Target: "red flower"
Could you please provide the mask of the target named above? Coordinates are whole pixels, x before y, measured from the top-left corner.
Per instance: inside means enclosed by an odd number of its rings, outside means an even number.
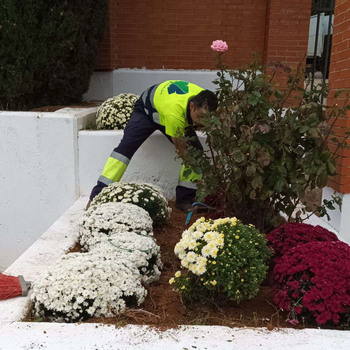
[[[339,241],[336,235],[328,230],[320,226],[314,226],[306,224],[300,223],[288,223],[278,227],[272,231],[266,236],[270,246],[274,249],[275,254],[275,258],[279,258],[290,249],[299,245],[311,242],[318,241]]]
[[[310,316],[314,318],[318,324],[323,324],[329,321],[338,324],[342,317],[350,317],[350,247],[346,243],[338,241],[329,241],[327,242],[312,242],[298,246],[289,250],[277,261],[273,271],[274,275],[275,303],[280,307],[288,311],[292,310],[299,315]]]

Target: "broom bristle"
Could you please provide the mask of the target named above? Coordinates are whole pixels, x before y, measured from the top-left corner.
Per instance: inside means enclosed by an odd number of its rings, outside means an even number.
[[[18,277],[5,275],[0,273],[0,300],[3,300],[17,296],[22,295],[22,289]]]

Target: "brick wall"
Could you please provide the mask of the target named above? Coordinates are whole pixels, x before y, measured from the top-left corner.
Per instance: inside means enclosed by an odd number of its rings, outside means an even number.
[[[275,62],[279,61],[293,69],[294,69],[300,64],[305,64],[308,42],[309,27],[311,10],[311,1],[289,0],[268,0],[267,4],[265,44],[264,57],[264,64],[268,65],[271,62]],[[287,76],[284,72],[280,71],[277,79],[282,85],[286,84]]]
[[[252,0],[248,1],[240,0],[179,0],[175,1],[165,0],[110,0],[110,8],[109,29],[100,45],[99,57],[97,69],[135,68],[162,69],[215,69],[215,53],[210,49],[210,45],[213,40],[221,39],[227,41],[230,50],[224,56],[231,67],[238,67],[249,62],[253,51],[263,57],[264,49],[266,14],[266,0]],[[110,65],[104,57],[110,56]]]
[[[332,49],[329,80],[329,95],[326,103],[331,106],[337,103],[340,105],[344,103],[344,97],[334,98],[334,94],[337,90],[345,88],[350,89],[350,0],[336,0],[332,45]],[[344,193],[350,193],[350,149],[342,149],[337,152],[339,156],[337,160],[337,171],[338,175],[330,178],[328,185],[339,192]],[[337,120],[334,130],[337,137],[341,140],[345,137],[346,128],[350,128],[350,110],[347,115]],[[330,148],[335,152],[335,146],[330,142]]]
[[[225,55],[226,62],[234,69],[250,62],[253,52],[257,53],[265,63],[278,60],[285,64],[293,66],[300,62],[307,50],[308,30],[311,5],[311,0],[190,0],[179,0],[175,1],[165,0],[111,0],[107,30],[99,47],[99,55],[96,70],[109,70],[121,68],[176,69],[215,69],[215,54],[209,47],[213,40],[222,39],[228,43],[230,49]]]

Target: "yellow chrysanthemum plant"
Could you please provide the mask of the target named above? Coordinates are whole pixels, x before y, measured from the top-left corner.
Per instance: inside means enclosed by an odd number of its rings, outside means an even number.
[[[265,278],[268,267],[267,263],[272,254],[271,250],[267,245],[267,241],[265,235],[261,233],[252,225],[245,225],[236,218],[225,218],[214,220],[207,220],[203,217],[195,222],[191,227],[183,232],[181,240],[176,245],[174,251],[181,261],[181,271],[177,271],[169,281],[176,291],[180,292],[184,298],[192,300],[214,300],[219,301],[232,300],[238,303],[244,299],[251,299],[257,295],[261,284]]]

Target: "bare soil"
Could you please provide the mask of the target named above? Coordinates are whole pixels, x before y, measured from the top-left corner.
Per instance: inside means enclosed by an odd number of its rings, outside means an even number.
[[[159,328],[173,328],[182,325],[223,325],[233,327],[259,327],[266,326],[270,328],[279,327],[293,327],[285,321],[286,315],[276,309],[273,303],[273,295],[271,286],[263,285],[257,297],[251,300],[242,302],[238,305],[234,302],[218,306],[213,304],[205,305],[199,303],[185,304],[182,299],[180,294],[174,291],[168,281],[180,267],[180,262],[174,253],[174,247],[180,239],[185,227],[186,214],[174,208],[174,202],[169,202],[173,210],[170,222],[164,229],[154,231],[154,235],[161,250],[161,256],[164,267],[159,281],[150,285],[148,289],[148,295],[144,304],[137,308],[129,309],[125,314],[112,318],[92,318],[85,322],[112,324],[118,326],[129,324],[150,325]],[[202,214],[193,215],[190,225],[202,215]]]

